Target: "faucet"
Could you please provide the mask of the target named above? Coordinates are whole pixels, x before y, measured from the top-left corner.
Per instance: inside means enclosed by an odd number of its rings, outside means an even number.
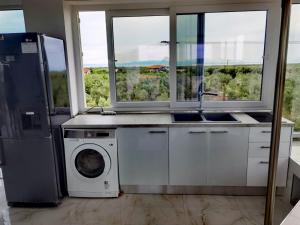
[[[202,87],[201,82],[198,87],[197,97],[198,97],[199,106],[199,110],[198,110],[200,114],[201,114],[203,110],[202,107],[202,103],[203,97],[204,95],[211,96],[218,96],[218,94],[217,93],[207,92],[202,91]]]

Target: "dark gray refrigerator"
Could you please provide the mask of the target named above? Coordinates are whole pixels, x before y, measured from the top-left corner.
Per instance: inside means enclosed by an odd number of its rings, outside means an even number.
[[[22,33],[20,34],[0,34],[0,162],[3,174],[4,185],[8,204],[13,206],[24,205],[56,205],[66,193],[63,140],[60,125],[70,118],[70,113],[64,44],[62,40],[35,33]]]

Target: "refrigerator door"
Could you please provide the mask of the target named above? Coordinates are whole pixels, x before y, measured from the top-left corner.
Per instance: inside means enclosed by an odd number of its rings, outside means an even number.
[[[44,137],[50,137],[50,123],[44,74],[41,61],[37,35],[29,33],[31,34],[20,34],[0,35],[0,88],[0,138],[21,138]]]
[[[67,75],[65,53],[64,48],[64,44],[62,40],[42,35],[40,37],[41,41],[41,45],[43,54],[44,68],[49,99],[51,128],[56,150],[55,154],[56,156],[56,165],[58,169],[58,173],[60,188],[62,195],[67,195],[67,188],[65,168],[65,160],[64,147],[63,136],[61,126],[64,122],[68,121],[71,117],[70,113],[70,109],[68,89],[68,80]]]
[[[50,109],[51,114],[61,114],[70,115],[70,107],[68,89],[68,82],[66,64],[65,53],[64,48],[64,44],[62,40],[43,35],[40,36],[43,55],[44,69],[47,86],[49,103]]]
[[[21,204],[28,203],[33,204],[37,203],[39,204],[48,203],[57,204],[59,200],[58,191],[58,187],[56,177],[56,170],[54,166],[53,145],[52,138],[37,138],[33,139],[2,139],[3,152],[5,162],[2,168],[6,197],[9,204]]]

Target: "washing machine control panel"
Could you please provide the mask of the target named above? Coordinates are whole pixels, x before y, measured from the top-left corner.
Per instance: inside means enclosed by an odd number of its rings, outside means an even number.
[[[78,138],[82,139],[91,138],[115,138],[115,130],[111,129],[66,129],[64,132],[64,138]]]

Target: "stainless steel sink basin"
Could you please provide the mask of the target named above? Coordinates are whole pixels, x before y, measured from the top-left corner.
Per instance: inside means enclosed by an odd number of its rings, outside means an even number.
[[[172,116],[172,122],[199,122],[203,121],[203,118],[200,113],[173,113]]]
[[[247,114],[257,121],[259,122],[270,123],[272,122],[272,117],[273,117],[271,113],[267,112],[249,112],[245,113]]]
[[[206,122],[239,122],[238,120],[233,117],[230,113],[203,113],[203,117],[204,117]]]

